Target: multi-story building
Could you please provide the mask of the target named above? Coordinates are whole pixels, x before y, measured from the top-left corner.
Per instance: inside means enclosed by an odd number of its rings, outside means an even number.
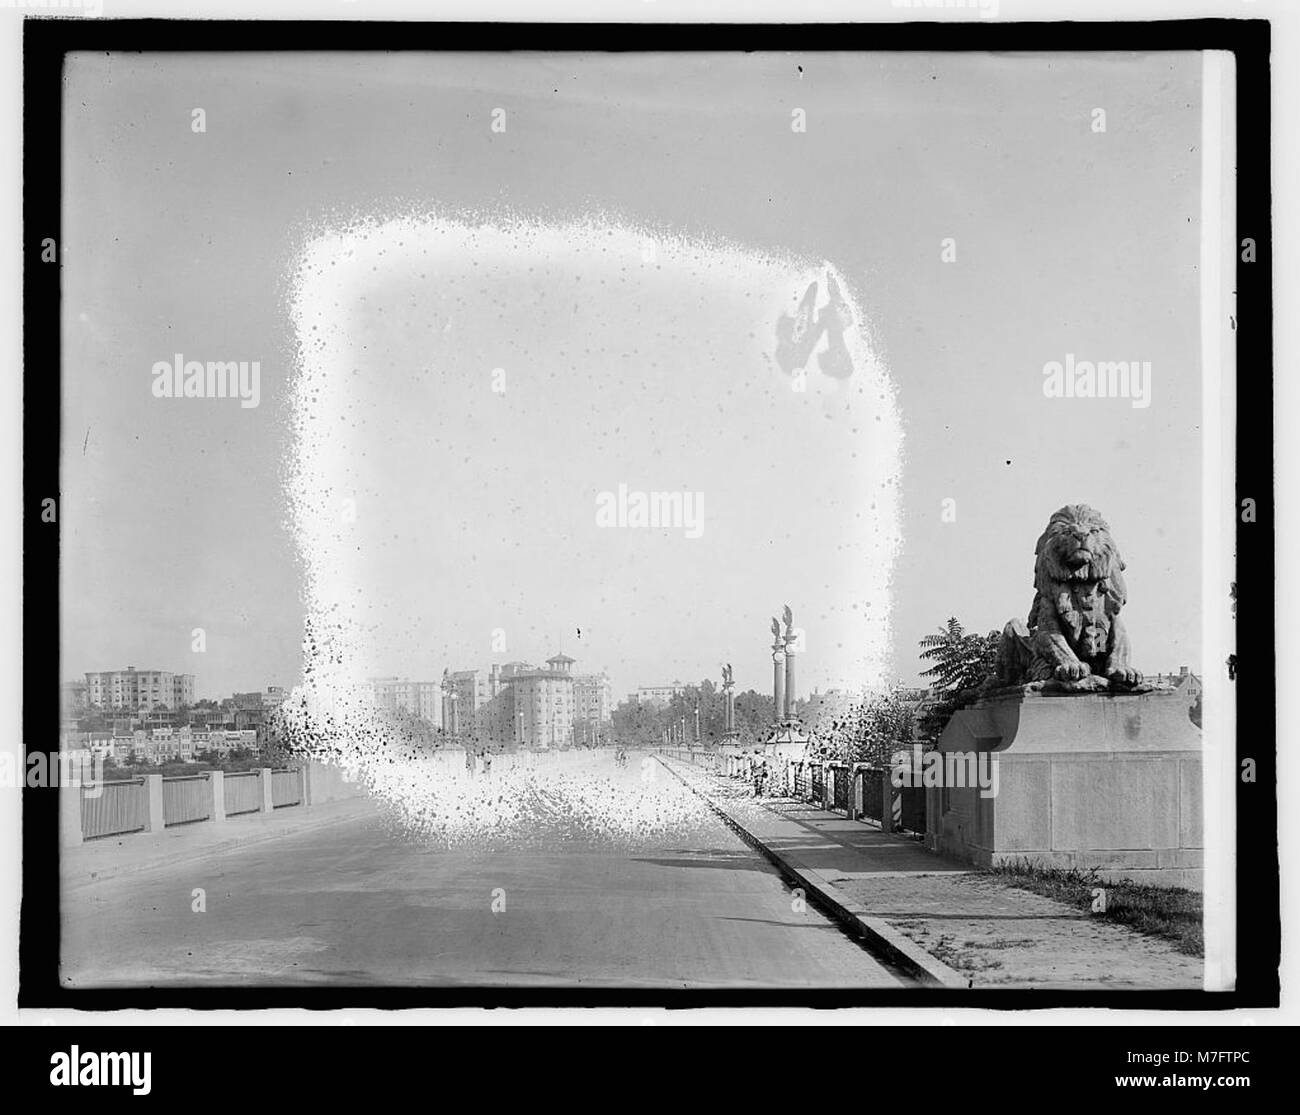
[[[484,744],[500,743],[538,749],[553,749],[571,746],[574,739],[574,723],[587,715],[608,720],[612,714],[609,684],[603,676],[584,680],[584,702],[580,710],[576,698],[579,679],[571,673],[574,659],[557,653],[542,668],[522,661],[446,673],[443,688],[443,724],[449,733]]]
[[[200,731],[191,732],[194,751],[198,754],[207,750],[224,756],[234,749],[257,750],[257,731],[250,730],[232,731],[222,730]]]
[[[547,659],[546,668],[512,673],[507,679],[512,698],[512,724],[515,742],[522,746],[539,749],[556,749],[572,746],[575,715],[574,679],[571,668],[575,660],[561,653]]]
[[[600,724],[610,721],[612,717],[612,692],[608,677],[603,674],[575,675],[573,680],[575,709],[575,719]]]
[[[147,712],[159,708],[174,709],[194,702],[194,675],[155,670],[139,670],[132,665],[123,670],[85,673],[87,705],[103,710],[125,710],[133,712]]]
[[[432,681],[415,681],[393,677],[371,678],[375,704],[390,711],[404,711],[435,726],[440,724],[443,695],[441,683]]]
[[[115,758],[112,733],[103,730],[91,731],[70,730],[60,734],[60,752],[66,752],[70,754],[83,752],[94,758]]]
[[[508,664],[450,672],[445,675],[441,688],[442,725],[446,731],[454,735],[496,738],[503,733],[509,739],[509,730],[502,726],[503,720],[508,725],[510,713],[504,700],[506,679],[535,669],[524,663],[513,662]]]
[[[268,709],[264,703],[263,694],[260,690],[249,692],[236,692],[232,694],[231,700],[233,704],[233,721],[235,729],[240,731],[247,730],[257,731],[262,725]]]
[[[672,685],[637,687],[636,698],[639,703],[659,707],[665,706],[671,702],[674,697],[685,692],[685,686],[676,680]]]
[[[116,755],[123,756],[150,758],[150,750],[147,745],[147,736],[144,730],[123,730],[119,729],[114,731],[112,741],[112,747]]]
[[[233,707],[224,707],[206,708],[191,710],[190,721],[192,728],[198,731],[235,730],[237,710]]]
[[[193,734],[189,728],[179,729],[158,728],[151,731],[147,737],[149,756],[153,761],[164,761],[173,760],[188,761],[194,758],[197,750]]]

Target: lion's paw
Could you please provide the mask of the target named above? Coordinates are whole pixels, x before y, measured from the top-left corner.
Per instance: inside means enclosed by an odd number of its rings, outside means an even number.
[[[1128,665],[1113,665],[1108,672],[1109,679],[1116,684],[1127,686],[1139,685],[1143,680],[1142,673]]]
[[[1076,661],[1059,664],[1055,669],[1054,676],[1059,681],[1077,681],[1086,677],[1092,672],[1087,663]]]

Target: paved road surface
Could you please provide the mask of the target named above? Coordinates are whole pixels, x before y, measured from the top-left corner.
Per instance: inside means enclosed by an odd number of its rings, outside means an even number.
[[[657,789],[692,820],[679,830],[617,848],[560,831],[521,847],[446,849],[408,835],[379,813],[179,866],[95,884],[65,896],[62,979],[71,987],[138,985],[464,985],[679,987],[893,987],[901,981],[811,907],[801,909],[777,874],[673,778],[663,777]],[[635,759],[625,770],[593,758],[590,773],[624,787],[641,777]],[[206,912],[191,911],[195,887],[206,890]]]

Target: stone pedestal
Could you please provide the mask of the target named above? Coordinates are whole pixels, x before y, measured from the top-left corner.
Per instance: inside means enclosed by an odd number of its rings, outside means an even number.
[[[991,697],[955,714],[938,741],[943,756],[976,755],[983,769],[996,764],[996,794],[975,785],[931,784],[927,778],[927,847],[984,867],[1025,860],[1058,867],[1099,868],[1101,877],[1201,889],[1203,858],[1200,730],[1188,719],[1187,701],[1168,691],[1139,694],[1008,695]]]
[[[226,818],[225,809],[224,770],[214,770],[209,773],[209,787],[212,795],[211,814],[211,821],[218,823],[224,822]],[[304,796],[304,804],[309,804]]]
[[[147,819],[145,831],[156,834],[162,832],[165,827],[165,820],[164,801],[161,775],[146,775],[145,779],[147,807]]]

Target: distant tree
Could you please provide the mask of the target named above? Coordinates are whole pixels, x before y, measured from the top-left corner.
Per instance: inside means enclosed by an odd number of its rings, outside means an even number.
[[[1198,693],[1195,700],[1189,707],[1188,711],[1189,717],[1193,724],[1199,728],[1202,728],[1202,694]]]
[[[661,729],[654,709],[635,700],[626,700],[619,703],[612,712],[611,733],[624,746],[650,747],[661,743]]]
[[[631,699],[620,702],[615,708],[607,730],[610,737],[626,747],[655,747],[662,743],[665,732],[674,733],[680,731],[684,722],[686,743],[695,745],[696,708],[699,710],[700,744],[706,748],[721,744],[725,727],[724,704],[720,687],[711,679],[704,679],[700,683],[689,685],[665,703],[649,703]],[[759,739],[770,721],[770,703],[751,691],[736,695],[736,721],[742,738]]]
[[[845,707],[827,707],[814,725],[815,733],[825,749],[827,757],[847,762],[865,762],[880,766],[887,765],[895,752],[910,745],[915,737],[915,714],[912,704],[893,694],[882,694],[851,702]]]
[[[761,742],[768,737],[773,723],[773,709],[772,696],[751,689],[735,695],[735,713],[736,727],[740,734],[740,745],[747,746]]]

